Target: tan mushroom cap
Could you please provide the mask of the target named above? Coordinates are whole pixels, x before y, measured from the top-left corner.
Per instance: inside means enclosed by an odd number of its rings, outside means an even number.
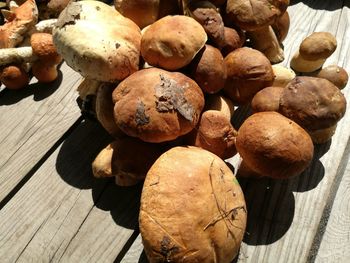
[[[204,96],[202,91],[195,81],[181,73],[175,72],[170,72],[156,68],[148,68],[136,72],[121,82],[113,92],[112,97],[115,104],[114,109],[114,116],[116,123],[123,132],[132,137],[137,137],[146,142],[161,142],[173,140],[189,132],[195,127],[199,120],[201,111],[204,107]]]
[[[335,50],[337,46],[337,42],[336,39],[331,33],[327,32],[314,32],[303,40],[300,46],[299,51],[300,54],[304,59],[309,60],[314,60],[325,59],[332,55]]]
[[[85,77],[104,82],[114,82],[123,79],[139,69],[139,65],[141,34],[139,27],[131,20],[123,16],[112,7],[100,1],[80,1],[78,2],[70,2],[66,8],[61,13],[53,33],[55,46],[68,65]]]
[[[243,31],[238,29],[237,30],[229,27],[224,27],[224,42],[221,49],[222,54],[225,56],[227,55],[234,50],[242,47],[246,39],[245,35]]]
[[[327,79],[328,80],[338,87],[339,89],[343,89],[347,85],[348,79],[348,75],[345,69],[339,66],[335,65],[330,65],[321,69],[315,76],[321,78]]]
[[[6,88],[11,89],[20,89],[26,87],[29,83],[30,80],[28,75],[23,68],[24,67],[13,65],[11,65],[6,67],[1,71],[0,80]]]
[[[298,175],[306,169],[313,157],[313,151],[314,149],[312,141],[308,133],[293,121],[276,112],[258,112],[247,118],[238,131],[238,135],[236,141],[236,147],[238,152],[249,168],[264,176],[282,179]]]
[[[271,87],[267,87],[259,91],[253,98],[251,102],[251,106],[254,112],[272,111],[276,111],[276,113],[279,109],[280,99],[282,93],[284,89],[284,87],[272,86]]]
[[[297,77],[286,86],[281,96],[280,103],[280,112],[285,116],[293,120],[306,129],[311,131],[313,130],[324,129],[333,126],[344,116],[346,108],[346,100],[344,96],[336,86],[326,79],[304,76],[302,77]]]
[[[248,103],[258,91],[272,84],[274,77],[272,67],[270,62],[261,52],[251,48],[244,47],[235,50],[226,56],[225,61],[227,68],[227,80],[224,89],[225,94],[236,103]]]
[[[175,70],[183,67],[189,64],[195,56],[205,44],[207,40],[207,35],[202,26],[194,19],[186,16],[177,15],[175,16],[167,16],[156,21],[156,22],[149,26],[142,36],[141,47],[141,52],[142,56],[147,63],[153,66],[157,66],[169,70]]]
[[[53,65],[59,64],[62,60],[62,56],[57,53],[57,50],[53,42],[53,38],[51,34],[47,33],[34,33],[31,37],[30,41],[33,52],[34,55],[38,56],[39,60],[40,60],[46,64]]]
[[[277,18],[283,14],[286,10],[289,4],[289,0],[227,0],[226,12],[228,19],[237,25],[244,30],[253,31],[261,27],[267,26],[273,24]]]

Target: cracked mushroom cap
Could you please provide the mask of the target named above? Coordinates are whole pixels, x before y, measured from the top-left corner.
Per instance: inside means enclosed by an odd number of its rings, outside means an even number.
[[[139,138],[147,142],[161,142],[173,140],[180,136],[190,132],[197,124],[204,106],[204,96],[199,86],[191,79],[181,73],[175,72],[170,72],[156,68],[149,68],[138,71],[127,78],[119,84],[112,94],[114,105],[114,116],[116,123],[123,132],[130,136]]]
[[[251,169],[261,175],[274,178],[283,179],[298,175],[304,171],[310,163],[313,157],[313,151],[314,149],[312,141],[308,133],[295,122],[276,112],[259,112],[248,117],[239,129],[236,141],[236,147],[238,152],[246,164]]]
[[[228,0],[227,3],[226,10],[227,20],[239,26],[242,30],[253,31],[259,28],[273,24],[279,16],[281,16],[286,10],[289,4],[289,0]]]
[[[15,47],[22,42],[24,34],[28,31],[37,23],[38,19],[38,11],[35,0],[27,0],[17,8],[13,12],[10,16],[8,21],[4,25],[0,26],[0,48],[10,48]]]
[[[68,65],[85,77],[104,82],[115,82],[123,79],[139,69],[139,64],[141,33],[139,27],[131,20],[123,16],[111,6],[99,1],[80,1],[78,2],[70,2],[60,15],[53,33],[54,42],[57,49]]]
[[[328,32],[314,32],[303,40],[301,44],[300,43],[299,52],[300,54],[304,59],[314,61],[314,60],[325,59],[332,55],[335,50],[336,50],[337,44],[336,38],[330,33]]]
[[[243,192],[236,178],[224,161],[210,152],[197,147],[174,147],[160,156],[148,172],[143,186],[139,220],[140,230],[146,255],[150,262],[213,262],[230,263],[238,253],[245,231],[247,215]]]
[[[193,18],[181,15],[174,16],[167,16],[158,20],[147,28],[142,36],[141,47],[141,55],[148,64],[169,70],[176,70],[188,65],[205,44],[207,40],[207,35],[202,26]]]
[[[344,96],[336,86],[326,79],[304,76],[302,77],[297,77],[286,86],[282,93],[280,101],[280,113],[294,121],[307,130],[315,130],[328,128],[335,125],[345,114],[346,106],[346,100]]]

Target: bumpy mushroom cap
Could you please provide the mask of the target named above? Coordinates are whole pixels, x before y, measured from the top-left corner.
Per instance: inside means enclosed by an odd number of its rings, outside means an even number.
[[[114,5],[117,11],[119,11],[121,14],[135,22],[141,29],[151,24],[157,20],[159,11],[160,0],[132,0],[134,1],[126,0],[114,0]]]
[[[228,0],[227,3],[226,10],[227,18],[242,29],[244,30],[253,31],[259,28],[273,24],[279,16],[281,16],[286,10],[289,4],[289,0],[262,0],[258,1],[254,0]]]
[[[57,22],[56,27],[53,31],[54,42],[57,49],[69,66],[80,73],[85,77],[105,82],[113,82],[123,79],[138,70],[139,64],[141,33],[139,27],[129,19],[124,17],[112,7],[100,1],[81,1],[77,2],[70,2],[60,15]]]
[[[224,42],[221,49],[222,54],[225,56],[234,50],[238,48],[242,47],[246,39],[245,35],[243,31],[234,29],[229,27],[224,27]]]
[[[254,112],[270,111],[274,111],[278,112],[279,108],[280,100],[281,95],[284,89],[283,87],[273,86],[269,87],[267,87],[258,92],[253,98],[251,102],[251,106]]]
[[[175,70],[188,65],[203,46],[207,40],[207,35],[201,25],[197,21],[190,17],[177,15],[178,16],[167,16],[158,20],[147,28],[142,37],[141,48],[141,52],[142,56],[147,63],[153,66],[158,66],[165,69],[171,70]]]
[[[300,46],[299,51],[300,55],[305,59],[308,60],[312,60],[312,61],[320,59],[325,59],[332,55],[335,50],[337,46],[337,42],[335,37],[330,33],[326,32],[314,32],[303,40]]]
[[[276,112],[260,112],[252,115],[243,123],[238,132],[236,143],[237,150],[243,159],[247,166],[256,172],[264,176],[281,179],[287,178],[298,175],[305,170],[312,160],[314,147],[311,139],[306,131],[293,121]]]
[[[291,119],[306,129],[311,131],[313,130],[324,129],[334,125],[344,116],[346,108],[346,99],[339,89],[333,84],[325,79],[305,76],[303,77],[297,77],[286,86],[281,96],[280,103],[280,112],[285,116]]]
[[[165,153],[156,161],[147,174],[142,192],[140,213],[139,220],[140,230],[146,254],[150,262],[199,262],[206,263],[213,262],[228,263],[232,261],[237,254],[242,241],[246,225],[246,208],[243,194],[238,182],[230,169],[219,157],[205,150],[195,147],[175,147]]]
[[[241,103],[248,103],[256,93],[263,88],[271,85],[274,79],[274,76],[270,61],[260,52],[250,48],[244,47],[235,50],[225,57],[225,61],[227,68],[227,79],[224,90],[225,94],[234,102]]]
[[[11,89],[20,89],[26,87],[29,83],[30,79],[27,72],[22,68],[24,67],[14,65],[10,65],[2,69],[0,76],[0,80],[6,88]]]
[[[327,79],[340,89],[344,89],[347,84],[348,80],[348,75],[345,69],[339,66],[335,65],[330,65],[321,69],[315,76],[321,78]]]
[[[138,137],[143,140],[149,142],[160,142],[173,140],[180,136],[189,132],[195,127],[199,120],[201,112],[204,106],[204,96],[199,86],[191,79],[181,73],[174,72],[170,72],[156,68],[147,68],[139,71],[133,74],[119,84],[117,88],[113,91],[112,97],[115,104],[114,109],[114,117],[119,128],[129,136]]]
[[[224,87],[227,75],[226,65],[223,57],[221,53],[218,49],[214,47],[209,45],[205,45],[205,47],[197,54],[196,58],[192,61],[191,66],[191,77],[194,79],[204,92],[209,93],[216,93]]]
[[[233,156],[237,153],[235,146],[235,137],[237,136],[237,132],[232,126],[230,121],[222,112],[214,110],[210,110],[203,112],[198,127],[194,129],[190,137],[189,144],[202,148],[211,152],[223,159],[231,158]]]

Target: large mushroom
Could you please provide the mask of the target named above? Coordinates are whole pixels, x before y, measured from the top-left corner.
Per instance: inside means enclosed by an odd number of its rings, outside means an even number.
[[[264,53],[271,62],[272,63],[276,63],[281,62],[284,58],[283,50],[281,48],[278,40],[271,26],[286,10],[289,4],[289,0],[259,0],[261,1],[253,0],[228,0],[226,8],[226,20],[238,26],[242,29],[247,31],[247,34],[251,41],[253,47]]]

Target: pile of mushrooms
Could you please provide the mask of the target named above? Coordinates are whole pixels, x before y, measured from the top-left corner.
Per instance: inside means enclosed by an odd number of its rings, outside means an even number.
[[[289,30],[288,0],[239,0],[215,1],[115,0],[113,7],[98,1],[69,2],[60,14],[52,31],[52,45],[41,44],[50,39],[46,34],[42,42],[36,34],[31,35],[31,47],[16,47],[21,41],[15,44],[4,44],[0,57],[7,55],[10,63],[32,62],[32,73],[41,81],[49,81],[55,77],[53,70],[62,57],[69,66],[84,77],[78,89],[79,96],[83,101],[92,100],[91,106],[97,120],[114,139],[97,156],[92,165],[93,175],[98,178],[111,177],[120,186],[130,186],[145,180],[141,199],[140,228],[146,254],[150,262],[231,262],[237,254],[244,234],[247,215],[243,193],[235,176],[223,160],[239,154],[243,161],[242,167],[257,175],[278,179],[287,179],[300,174],[308,167],[313,158],[314,144],[327,141],[335,131],[336,123],[345,115],[346,101],[340,89],[346,85],[347,73],[339,66],[331,66],[314,73],[336,49],[336,40],[328,33],[313,34],[303,41],[290,66],[298,72],[279,65],[271,65],[284,60],[282,44]],[[254,112],[236,131],[231,122],[234,106],[250,104]],[[59,56],[51,57],[46,50],[37,51],[35,45],[39,42],[39,46],[54,46]],[[21,36],[28,36],[37,22],[37,15]],[[28,0],[14,11],[18,20],[17,12],[34,1]],[[313,76],[297,77],[300,72]],[[5,32],[0,28],[0,38]]]

